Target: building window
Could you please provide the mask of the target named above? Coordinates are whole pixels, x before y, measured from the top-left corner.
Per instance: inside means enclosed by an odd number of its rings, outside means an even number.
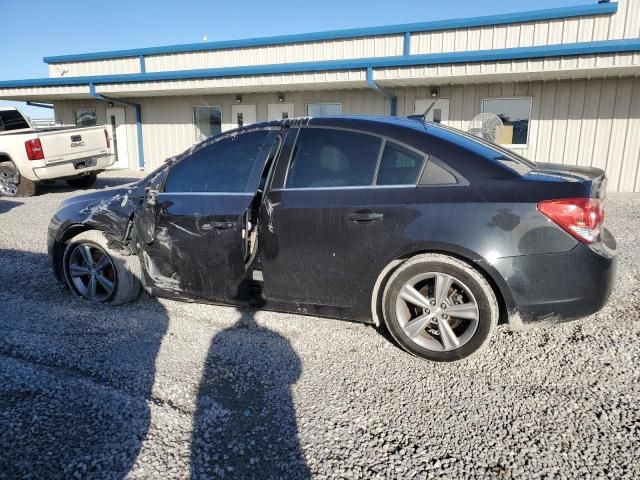
[[[307,115],[312,117],[325,116],[337,116],[342,114],[342,104],[338,103],[313,103],[311,104],[307,104]]]
[[[221,133],[221,117],[222,115],[221,108],[216,106],[208,106],[204,107],[194,107],[194,122],[196,134],[196,141],[200,142],[210,137]]]
[[[74,110],[74,114],[75,124],[78,126],[92,126],[96,125],[96,113],[95,109],[90,109],[78,109]]]
[[[495,113],[502,121],[504,126],[496,132],[496,143],[512,147],[525,147],[528,142],[528,138],[531,114],[532,98],[529,97],[512,98],[491,98],[483,99],[482,104],[482,113]]]

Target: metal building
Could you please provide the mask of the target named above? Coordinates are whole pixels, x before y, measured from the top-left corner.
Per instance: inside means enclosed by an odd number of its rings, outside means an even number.
[[[64,124],[103,123],[113,125],[119,167],[150,169],[209,135],[244,124],[283,117],[332,114],[376,114],[407,115],[421,112],[437,97],[430,119],[468,130],[470,120],[482,111],[498,114],[508,127],[499,141],[533,160],[596,166],[607,170],[610,191],[640,191],[640,0],[622,0],[577,6],[471,18],[271,37],[47,57],[50,78],[0,81],[0,99],[53,103],[56,119]]]

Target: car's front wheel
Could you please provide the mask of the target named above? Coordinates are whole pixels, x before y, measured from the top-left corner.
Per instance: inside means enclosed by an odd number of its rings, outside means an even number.
[[[499,306],[493,290],[485,278],[469,264],[456,258],[440,254],[423,254],[408,260],[399,266],[388,280],[382,300],[385,325],[391,334],[402,348],[413,354],[429,360],[447,362],[462,359],[478,351],[487,344],[498,322]]]
[[[103,233],[99,231],[92,230],[81,233],[69,240],[64,250],[62,263],[67,284],[74,293],[90,301],[117,305],[129,302],[137,298],[141,290],[141,269],[138,257],[134,255],[127,255],[120,251],[109,248],[108,243]]]

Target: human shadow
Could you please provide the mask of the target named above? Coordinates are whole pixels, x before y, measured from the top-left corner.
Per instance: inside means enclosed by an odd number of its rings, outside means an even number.
[[[300,446],[291,388],[301,374],[301,361],[287,339],[275,332],[257,324],[252,310],[238,308],[240,318],[235,324],[219,333],[212,339],[199,388],[193,431],[191,461],[191,479],[218,478],[259,479],[291,478],[300,479],[310,478],[310,473]]]
[[[146,296],[133,304],[116,307],[92,303],[75,297],[52,278],[45,254],[0,248],[0,479],[33,478],[124,478],[132,469],[149,430],[151,418],[150,407],[157,355],[168,324],[167,312],[157,301]]]

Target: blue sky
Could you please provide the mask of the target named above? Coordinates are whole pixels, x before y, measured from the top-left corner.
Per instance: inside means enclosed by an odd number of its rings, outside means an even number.
[[[445,2],[432,0],[324,0],[320,2],[302,1],[272,1],[246,0],[242,2],[205,0],[168,1],[164,0],[111,0],[104,2],[81,0],[0,0],[0,8],[3,40],[0,47],[0,80],[47,77],[47,66],[41,61],[44,56],[199,42],[206,33],[210,41],[306,32],[465,17],[596,3],[596,0],[522,0],[506,2],[483,2],[476,0],[450,0]],[[51,116],[50,110],[27,108],[29,116]]]

